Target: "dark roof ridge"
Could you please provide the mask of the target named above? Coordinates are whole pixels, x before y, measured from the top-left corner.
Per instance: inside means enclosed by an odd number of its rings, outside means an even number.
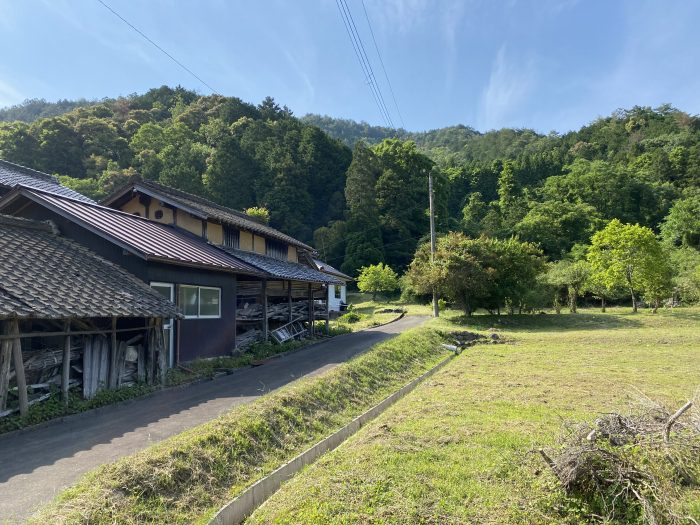
[[[11,216],[3,214],[0,214],[0,225],[5,226],[42,231],[55,234],[56,232],[55,226],[49,221],[40,221],[18,217]]]
[[[0,164],[5,164],[11,166],[11,167],[27,173],[33,176],[42,178],[45,180],[59,184],[61,183],[56,176],[43,172],[9,161],[0,158]]]
[[[176,195],[180,195],[184,197],[218,209],[222,211],[236,215],[242,218],[250,220],[264,226],[270,226],[262,222],[257,218],[240,211],[227,207],[201,196],[153,181],[141,179],[133,181],[134,186],[140,184],[145,186],[149,186],[155,189],[159,189]]]

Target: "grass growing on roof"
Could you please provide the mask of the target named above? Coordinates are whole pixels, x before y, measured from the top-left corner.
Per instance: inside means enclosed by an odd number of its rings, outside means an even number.
[[[586,503],[566,496],[536,450],[555,446],[565,420],[591,421],[604,412],[623,412],[640,397],[638,390],[670,407],[678,407],[694,395],[700,382],[700,309],[680,309],[652,315],[645,312],[634,315],[627,309],[613,309],[605,314],[587,309],[576,315],[480,316],[465,318],[450,312],[430,324],[435,328],[486,332],[493,329],[513,343],[498,345],[476,345],[461,355],[345,443],[291,480],[247,521],[251,525],[390,523],[395,524],[570,524],[599,523]],[[675,503],[675,513],[700,521],[700,488],[680,486],[681,496]],[[640,523],[634,514],[621,523]]]
[[[274,392],[250,404],[238,407],[216,420],[194,428],[134,455],[97,469],[60,495],[58,499],[29,523],[88,523],[94,524],[203,523],[223,504],[249,485],[323,437],[346,424],[353,418],[432,366],[447,354],[439,345],[444,340],[439,330],[415,329],[378,345],[368,352],[320,376],[304,380]]]

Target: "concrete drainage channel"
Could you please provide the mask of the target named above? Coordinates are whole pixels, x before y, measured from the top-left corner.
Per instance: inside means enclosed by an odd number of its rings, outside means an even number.
[[[219,510],[215,516],[209,521],[207,525],[239,525],[278,490],[284,482],[291,478],[304,467],[314,462],[323,454],[336,448],[369,422],[377,417],[397,401],[413,390],[419,384],[447,364],[455,355],[450,355],[434,367],[401,388],[370,409],[354,419],[347,425],[300,454],[271,473],[249,487],[242,493]]]

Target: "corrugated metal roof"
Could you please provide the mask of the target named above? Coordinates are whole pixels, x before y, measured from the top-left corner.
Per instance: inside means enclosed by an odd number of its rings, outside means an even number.
[[[58,235],[48,223],[0,215],[0,318],[10,317],[56,319],[83,317],[179,317],[176,306],[124,269],[100,257],[78,243]]]
[[[80,201],[94,203],[94,201],[83,195],[71,189],[61,185],[57,178],[51,175],[9,162],[10,161],[0,160],[0,186],[4,186],[8,188],[12,188],[19,185],[36,189],[75,199]]]
[[[210,200],[150,181],[139,181],[128,184],[135,191],[140,191],[153,197],[162,197],[166,202],[170,200],[190,210],[198,211],[206,218],[212,219],[264,236],[279,240],[306,250],[313,251],[311,247],[302,242],[271,227],[257,222],[245,214],[220,205]],[[122,195],[126,191],[122,188],[102,202],[109,204]]]
[[[261,274],[256,268],[231,256],[200,238],[169,226],[93,203],[82,202],[39,191],[22,188],[17,191],[31,200],[47,207],[72,221],[102,236],[110,239],[122,247],[144,258],[189,266],[202,266],[236,273]]]
[[[286,280],[293,280],[319,283],[336,284],[342,283],[338,278],[301,264],[292,262],[275,259],[271,257],[251,252],[244,251],[225,247],[220,248],[262,271],[266,272],[269,276]]]

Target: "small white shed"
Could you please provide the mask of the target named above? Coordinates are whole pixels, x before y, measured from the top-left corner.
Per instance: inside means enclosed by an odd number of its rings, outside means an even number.
[[[330,311],[338,312],[342,311],[347,304],[347,283],[352,280],[352,278],[324,262],[315,258],[313,261],[319,271],[323,272],[336,278],[344,283],[341,285],[328,285],[328,302]]]

